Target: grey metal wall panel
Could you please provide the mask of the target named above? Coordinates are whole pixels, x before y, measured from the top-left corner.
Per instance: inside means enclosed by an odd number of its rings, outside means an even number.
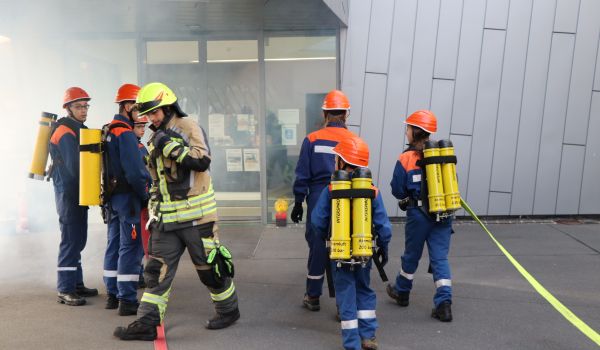
[[[472,136],[458,135],[452,135],[451,133],[450,138],[452,140],[457,158],[457,175],[461,197],[466,198],[467,190],[468,176],[469,172],[471,148]],[[455,214],[459,215],[465,215],[464,209],[463,211],[462,209]]]
[[[509,215],[510,209],[511,197],[511,193],[497,192],[492,191],[490,194],[489,204],[488,215]]]
[[[347,125],[348,129],[349,130],[353,132],[358,135],[360,134],[360,126],[358,125]]]
[[[518,130],[524,79],[527,48],[529,36],[524,34],[529,32],[529,28],[532,6],[532,0],[520,0],[511,3],[506,40],[501,89],[495,140],[491,187],[491,191],[512,192],[512,186]]]
[[[505,32],[496,30],[484,30],[481,62],[473,134],[473,146],[471,150],[471,156],[467,197],[471,207],[477,212],[483,214],[487,213],[494,140],[496,121],[497,116],[503,56],[504,56]]]
[[[597,54],[595,69],[595,76],[593,88],[596,91],[600,91],[600,37],[599,40]]]
[[[554,17],[555,1],[534,1],[530,28],[524,84],[516,154],[511,203],[511,215],[529,215],[533,213],[533,205],[539,146],[539,141],[543,116],[547,77]]]
[[[414,40],[412,73],[411,74],[409,98],[408,111],[409,114],[417,110],[430,108],[430,103],[432,82],[437,32],[437,24],[439,16],[440,0],[429,0],[425,1],[420,1],[417,10],[417,20]]]
[[[344,54],[345,57],[341,82],[343,89],[350,101],[352,107],[351,114],[352,122],[359,126],[361,119],[364,81],[365,77],[366,55],[368,40],[368,31],[370,20],[371,0],[361,0],[359,1],[351,1],[349,14],[347,36]]]
[[[381,143],[384,117],[385,95],[387,80],[387,76],[382,74],[367,73],[365,79],[365,91],[363,107],[363,113],[365,117],[365,122],[361,125],[360,136],[369,144],[370,156],[369,166],[373,174],[373,181],[379,184],[379,170]]]
[[[410,77],[412,61],[412,52],[416,18],[417,0],[403,0],[397,2],[394,11],[394,19],[390,55],[388,82],[386,94],[384,128],[382,134],[382,147],[380,155],[379,185],[387,190],[382,190],[384,203],[390,216],[402,215],[397,206],[396,201],[388,189],[393,173],[395,162],[403,148],[405,127],[402,121],[406,118]]]
[[[580,7],[580,0],[558,0],[556,4],[556,16],[553,30],[556,32],[575,33],[577,29],[577,19]]]
[[[556,207],[556,214],[577,214],[579,209],[580,196],[582,180],[583,166],[585,155],[585,146],[573,145],[563,145],[559,179],[557,200]]]
[[[536,180],[534,204],[534,214],[555,213],[560,166],[560,156],[562,152],[563,127],[566,116],[568,90],[573,54],[575,35],[558,33],[553,35],[545,103]]]
[[[507,29],[509,6],[510,0],[487,0],[487,4],[485,18],[485,28],[494,29]]]
[[[434,136],[437,140],[449,138],[450,130],[452,108],[454,87],[454,81],[450,80],[446,80],[434,79],[431,96],[431,111],[436,115],[438,123],[438,129]]]
[[[579,214],[600,214],[600,187],[598,183],[600,171],[600,137],[597,136],[600,135],[600,92],[594,92],[592,97],[591,114],[594,117],[590,119],[585,155],[582,182],[582,186],[579,210]]]
[[[390,44],[390,37],[392,32],[392,28],[394,4],[394,0],[378,0],[372,2],[371,17],[369,31],[367,57],[366,72],[387,73],[388,69],[388,65]]]
[[[456,75],[456,66],[458,57],[458,53],[461,25],[461,19],[463,0],[445,0],[441,2],[438,28],[434,70],[434,78],[454,79]]]
[[[564,143],[585,145],[585,137],[587,129],[591,99],[591,92],[593,85],[594,74],[600,29],[600,1],[596,0],[582,0],[577,29],[577,33],[575,45],[575,49],[569,94],[567,117],[565,128]]]
[[[477,86],[479,71],[479,66],[481,51],[481,43],[483,35],[483,29],[485,14],[485,2],[478,0],[465,0],[463,8],[461,31],[456,78],[454,103],[453,110],[451,132],[453,133],[471,135],[473,126],[473,120],[475,112],[475,102],[477,94]]]

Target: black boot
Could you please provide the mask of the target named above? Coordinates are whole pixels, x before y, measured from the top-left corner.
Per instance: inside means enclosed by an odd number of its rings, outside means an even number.
[[[391,286],[391,284],[387,284],[386,291],[388,295],[389,296],[396,301],[399,306],[405,307],[409,305],[409,300],[410,292],[397,292],[394,287]]]
[[[68,305],[73,306],[80,306],[86,304],[86,299],[83,297],[74,292],[66,293],[59,292],[58,295],[58,300],[57,300],[59,303]]]
[[[451,302],[449,301],[444,301],[440,304],[434,309],[432,311],[431,317],[435,318],[442,322],[451,322],[453,318],[452,316],[451,307]]]
[[[83,285],[82,286],[78,286],[76,289],[76,293],[81,296],[84,297],[90,297],[97,296],[98,294],[98,290],[94,288],[88,288]]]
[[[303,300],[303,306],[307,308],[308,310],[313,311],[319,311],[320,309],[320,304],[319,297],[311,297],[306,294],[305,293]]]
[[[206,328],[209,329],[220,329],[225,328],[231,325],[240,318],[239,308],[237,308],[233,311],[225,314],[217,314],[211,319],[207,321]]]
[[[137,320],[127,326],[127,328],[123,327],[117,327],[114,332],[113,335],[123,340],[139,340],[152,341],[157,338],[157,332],[155,326],[148,325]]]
[[[117,309],[119,305],[119,302],[116,296],[117,295],[111,294],[109,293],[107,297],[106,306],[105,304],[105,309]]]
[[[125,316],[136,315],[139,304],[140,303],[134,302],[129,302],[121,300],[119,303],[119,307],[118,314],[121,316]]]

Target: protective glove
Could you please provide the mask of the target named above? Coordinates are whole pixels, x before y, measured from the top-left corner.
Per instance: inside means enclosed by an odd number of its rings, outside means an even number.
[[[171,138],[162,130],[160,129],[156,131],[152,137],[152,143],[156,149],[158,149],[162,154],[162,151],[164,147],[167,143],[171,141]]]
[[[385,247],[380,246],[377,250],[376,255],[381,257],[381,265],[382,267],[386,265],[388,262],[388,248],[386,245]]]
[[[291,213],[291,218],[294,223],[297,223],[301,221],[302,219],[303,214],[303,210],[302,203],[300,202],[295,202],[294,208],[293,209]]]
[[[409,197],[406,197],[406,198],[399,200],[398,203],[399,208],[403,211],[406,211],[408,206],[409,201]]]

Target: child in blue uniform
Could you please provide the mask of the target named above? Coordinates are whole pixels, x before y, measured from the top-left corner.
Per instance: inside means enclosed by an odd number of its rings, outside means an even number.
[[[392,193],[399,201],[400,209],[407,211],[407,220],[405,230],[405,251],[401,258],[401,268],[394,285],[388,284],[386,293],[401,306],[408,306],[414,275],[423,252],[424,244],[427,243],[431,270],[436,288],[432,317],[444,322],[452,321],[451,305],[452,301],[451,275],[448,259],[452,229],[452,218],[443,219],[438,222],[425,212],[420,204],[428,198],[421,198],[421,184],[424,174],[417,161],[423,158],[423,147],[430,134],[437,131],[437,121],[435,116],[432,112],[425,110],[415,112],[406,119],[405,124],[407,124],[406,135],[410,146],[401,154],[396,164],[393,177],[391,183]]]
[[[348,350],[358,350],[363,349],[376,350],[378,346],[375,335],[378,326],[376,318],[376,295],[370,286],[371,258],[364,266],[343,264],[338,268],[335,261],[331,261],[336,293],[336,301],[341,321],[342,336],[344,348]],[[341,140],[332,151],[336,154],[336,170],[344,170],[351,172],[360,167],[368,167],[369,152],[367,144],[357,136]],[[391,225],[386,212],[381,195],[373,185],[376,196],[371,202],[372,208],[372,223],[379,254],[382,256],[382,265],[388,262],[388,244],[391,238]],[[328,239],[328,235],[331,218],[331,192],[329,188],[325,188],[321,193],[311,215],[311,221],[314,234],[313,240],[324,242]]]

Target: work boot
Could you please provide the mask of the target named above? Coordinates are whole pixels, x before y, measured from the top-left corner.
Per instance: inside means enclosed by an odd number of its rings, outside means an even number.
[[[123,327],[117,327],[114,332],[113,335],[123,340],[137,340],[152,341],[157,338],[157,332],[155,326],[148,325],[136,320],[127,326],[127,328]]]
[[[117,309],[119,305],[119,302],[116,296],[117,295],[111,294],[109,293],[107,297],[106,306],[105,304],[105,309]]]
[[[361,349],[364,350],[376,350],[378,349],[378,345],[377,341],[375,337],[374,337],[370,339],[361,339]]]
[[[240,313],[238,307],[233,311],[228,313],[222,314],[217,314],[211,319],[207,321],[206,328],[209,329],[220,329],[225,328],[231,325],[240,318]]]
[[[303,306],[307,308],[308,310],[313,311],[318,311],[320,310],[320,306],[319,297],[311,297],[306,294],[305,293],[303,300]]]
[[[451,302],[449,301],[444,301],[436,307],[432,311],[431,317],[435,318],[442,322],[451,322],[453,318],[452,316],[451,307]]]
[[[121,316],[125,316],[136,315],[139,304],[140,303],[134,302],[129,302],[122,300],[119,303],[119,307],[118,314]]]
[[[80,306],[85,304],[87,300],[83,297],[74,292],[66,293],[59,292],[58,294],[58,298],[57,302],[68,305],[73,306]]]
[[[409,305],[409,298],[410,292],[397,292],[394,287],[390,284],[388,284],[386,288],[386,291],[389,297],[390,297],[396,301],[399,306],[405,307]]]
[[[83,286],[78,286],[76,289],[76,293],[81,296],[84,297],[93,297],[98,295],[98,290],[94,288],[88,288],[82,285]]]

